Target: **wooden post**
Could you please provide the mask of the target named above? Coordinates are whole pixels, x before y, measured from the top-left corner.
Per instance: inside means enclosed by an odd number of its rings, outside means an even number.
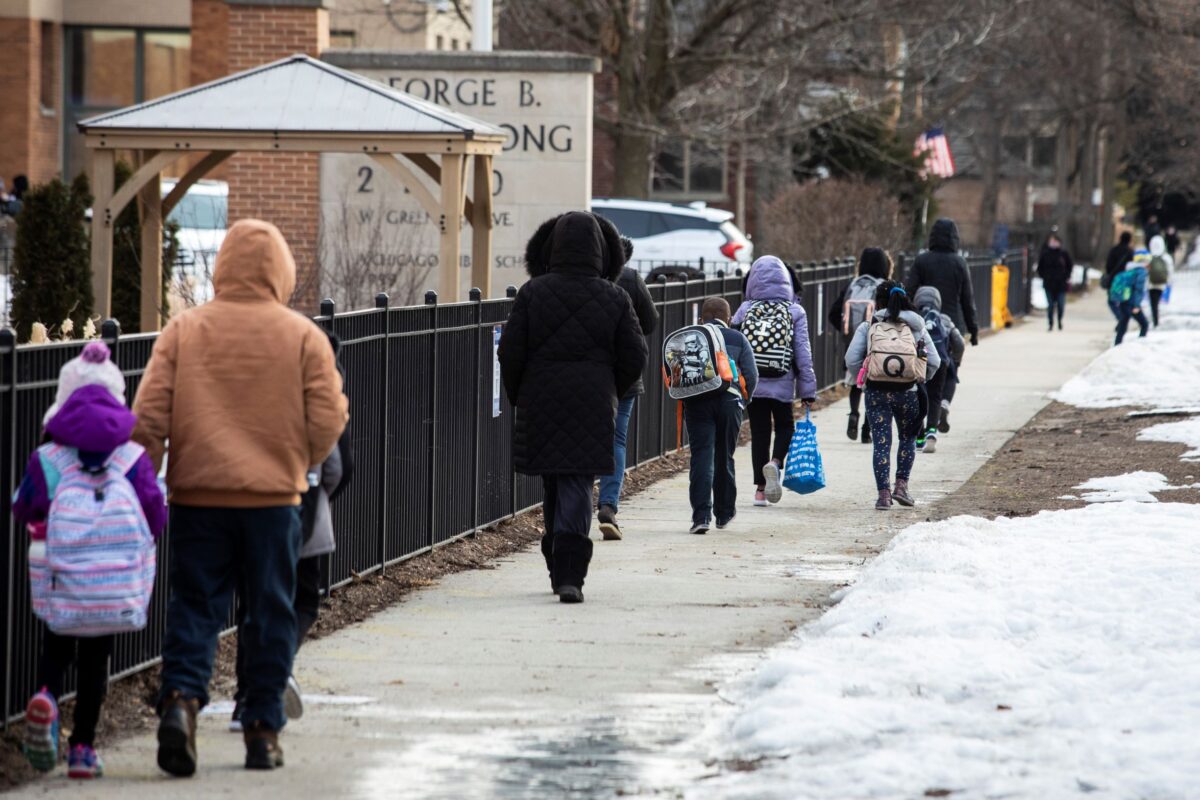
[[[104,320],[111,316],[113,228],[113,219],[108,207],[114,191],[114,151],[105,149],[91,149],[91,188],[94,195],[90,260],[94,299],[94,313]]]
[[[162,243],[163,221],[160,173],[154,173],[139,193],[139,204],[141,227],[140,258],[140,331],[144,333],[162,330],[163,309],[162,305],[162,262],[163,250]],[[153,156],[152,151],[143,151],[142,162],[147,163]]]
[[[464,154],[445,153],[441,156],[442,164],[440,179],[441,202],[439,268],[440,272],[438,296],[442,302],[451,303],[460,301],[460,267],[463,196]]]
[[[472,216],[471,222],[472,228],[472,284],[481,290],[482,298],[491,297],[492,255],[492,198],[493,186],[492,155],[475,154],[473,158],[474,174]]]

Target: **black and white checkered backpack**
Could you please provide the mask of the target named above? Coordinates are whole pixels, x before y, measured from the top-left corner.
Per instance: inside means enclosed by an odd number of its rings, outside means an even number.
[[[784,301],[759,301],[752,304],[741,324],[741,331],[749,341],[760,377],[779,377],[789,374],[792,368],[794,327],[789,303]]]

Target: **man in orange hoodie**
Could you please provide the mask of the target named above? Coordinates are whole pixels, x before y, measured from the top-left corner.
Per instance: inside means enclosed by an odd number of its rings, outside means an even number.
[[[230,227],[214,266],[214,301],[174,317],[157,340],[133,407],[138,420],[133,436],[159,467],[169,441],[167,481],[170,502],[171,590],[163,650],[158,765],[170,774],[189,777],[196,771],[195,728],[197,711],[206,704],[217,637],[226,624],[234,587],[242,588],[247,609],[244,631],[249,682],[243,717],[247,769],[271,769],[284,763],[277,736],[285,721],[281,703],[295,649],[296,621],[292,605],[301,539],[299,500],[307,485],[306,470],[328,457],[348,419],[346,399],[327,337],[312,321],[286,307],[296,281],[295,261],[276,226],[257,220],[242,220]]]

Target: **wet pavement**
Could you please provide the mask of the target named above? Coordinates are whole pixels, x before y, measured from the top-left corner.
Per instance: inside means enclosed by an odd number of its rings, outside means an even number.
[[[198,743],[201,770],[190,780],[169,780],[155,769],[153,735],[136,736],[105,752],[109,776],[89,786],[70,786],[61,772],[17,794],[136,798],[235,796],[469,799],[675,797],[693,793],[726,766],[712,762],[702,733],[719,725],[731,708],[719,689],[730,677],[756,664],[764,651],[819,614],[833,591],[843,584],[903,526],[924,519],[920,509],[876,513],[868,447],[846,439],[844,404],[815,413],[829,486],[813,496],[789,495],[775,508],[750,507],[748,449],[737,454],[742,493],[738,517],[728,530],[689,536],[686,476],[675,476],[649,488],[621,509],[624,542],[597,542],[583,606],[561,606],[551,594],[540,554],[532,551],[499,561],[496,568],[456,574],[357,625],[305,646],[297,661],[297,676],[309,696],[306,714],[283,735],[288,765],[274,774],[243,771],[241,737],[226,732],[224,712],[204,715]],[[987,339],[969,351],[953,413],[954,428],[932,456],[919,455],[911,491],[924,503],[952,492],[1046,402],[1045,394],[1081,368],[1105,343],[1111,324],[1101,303],[1094,299],[1070,306],[1068,331],[1049,337],[1037,321]]]

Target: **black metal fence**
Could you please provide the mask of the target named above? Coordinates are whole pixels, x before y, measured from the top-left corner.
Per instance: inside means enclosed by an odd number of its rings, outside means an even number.
[[[424,306],[389,308],[382,294],[374,309],[337,314],[327,305],[316,321],[342,339],[341,357],[351,408],[351,429],[357,467],[356,476],[333,511],[339,546],[326,565],[326,586],[335,587],[483,528],[541,502],[541,481],[513,473],[511,442],[513,415],[500,383],[495,347],[516,290],[506,298],[439,305],[431,292]],[[33,689],[42,625],[31,614],[27,570],[28,535],[12,521],[11,499],[27,460],[41,438],[41,416],[53,400],[59,369],[83,349],[81,341],[18,347],[10,330],[0,334],[0,526],[6,533],[0,552],[0,721],[16,719]],[[648,391],[637,402],[629,434],[628,467],[650,462],[675,448],[676,411],[660,389],[659,360],[664,334],[695,321],[703,298],[720,294],[736,308],[742,294],[742,277],[732,276],[690,281],[654,282],[649,288],[662,320],[648,341],[651,357],[644,376]],[[843,377],[844,337],[826,323],[827,308],[853,275],[853,259],[800,267],[818,386],[830,387]],[[111,668],[115,678],[145,668],[158,660],[165,618],[170,532],[159,543],[159,576],[146,630],[118,637]],[[135,395],[156,334],[116,336],[115,326],[105,326],[105,336],[126,379],[128,398]],[[990,262],[971,261],[979,309],[990,308]],[[1009,291],[1022,298],[1025,284],[1023,268]],[[1023,301],[1010,307],[1019,315],[1027,308]]]

